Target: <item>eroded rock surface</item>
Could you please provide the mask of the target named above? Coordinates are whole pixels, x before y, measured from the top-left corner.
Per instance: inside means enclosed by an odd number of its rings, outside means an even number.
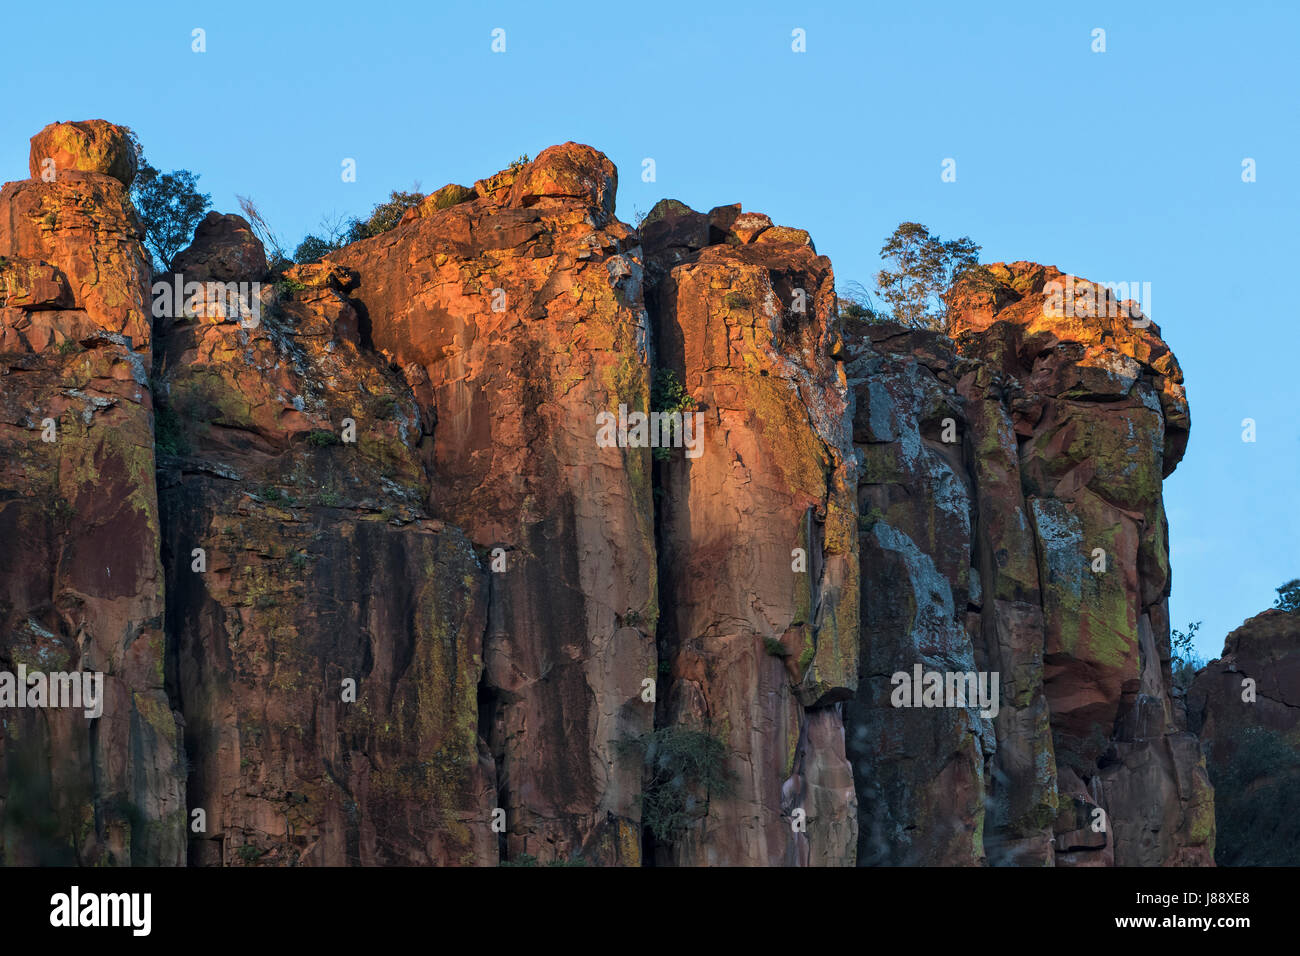
[[[151,352],[146,261],[140,243],[140,226],[125,189],[126,131],[98,121],[87,126],[52,125],[32,140],[32,169],[37,178],[5,184],[0,200],[0,432],[0,670],[15,674],[19,665],[46,674],[82,671],[103,673],[102,714],[89,720],[82,708],[5,709],[0,717],[0,853],[7,864],[179,864],[185,862],[185,780],[176,715],[164,689],[164,572],[159,559],[159,521],[148,372]],[[39,179],[40,159],[48,154],[58,161],[54,180]]]
[[[394,229],[277,276],[245,220],[212,212],[154,290],[126,189],[135,167],[125,130],[97,121],[48,127],[32,140],[31,179],[0,190],[0,531],[0,665],[105,671],[104,714],[7,710],[0,725],[0,844],[6,861],[226,865],[490,865],[507,860],[615,865],[1204,865],[1214,852],[1213,792],[1170,676],[1167,535],[1160,485],[1182,456],[1190,423],[1180,370],[1154,325],[1096,294],[1088,308],[1054,314],[1052,283],[1097,288],[1030,262],[989,266],[990,282],[952,296],[952,336],[839,319],[831,265],[804,231],[730,204],[703,213],[665,199],[636,231],[614,217],[617,171],[599,151],[569,142],[466,186],[448,184],[408,211]],[[662,830],[645,822],[666,749],[638,758],[651,735],[720,741],[718,792],[679,780],[683,802]],[[895,707],[893,674],[997,672],[997,706]],[[1255,667],[1244,637],[1192,697],[1193,724],[1213,739],[1234,734],[1224,666]],[[677,414],[683,426],[669,447],[649,448],[630,421],[640,413]],[[1285,673],[1288,650],[1273,642],[1269,669]],[[1286,707],[1286,689],[1270,684],[1263,696]]]
[[[369,343],[402,371],[432,436],[426,447],[429,512],[463,529],[477,548],[499,550],[499,570],[490,574],[481,729],[497,762],[508,858],[583,859],[601,864],[640,863],[639,810],[641,767],[618,759],[616,743],[650,729],[653,709],[641,698],[643,680],[655,678],[654,635],[658,614],[649,448],[597,446],[597,414],[623,406],[645,410],[649,393],[649,331],[634,233],[612,216],[616,174],[612,163],[592,148],[571,143],[546,150],[523,168],[511,168],[475,185],[475,198],[422,212],[396,229],[327,257],[361,277],[354,296]]]
[[[789,230],[770,243],[756,242],[772,230],[768,217],[742,212],[727,227],[678,203],[664,202],[652,210],[645,227],[659,368],[672,371],[692,400],[685,412],[699,421],[698,449],[671,449],[659,466],[660,646],[668,671],[661,721],[719,734],[737,783],[732,794],[708,798],[708,817],[682,835],[665,857],[678,865],[845,865],[853,858],[855,801],[844,753],[840,703],[852,696],[857,682],[858,577],[853,500],[856,476],[847,415],[847,389],[831,350],[837,347],[833,279],[829,259],[817,256],[808,239]],[[805,829],[795,829],[795,810],[803,811]]]
[[[1029,263],[990,266],[991,285],[954,296],[950,330],[955,338],[876,324],[850,336],[848,375],[856,395],[854,437],[861,454],[863,681],[849,709],[848,734],[860,795],[859,863],[1065,865],[1207,864],[1213,847],[1213,796],[1196,743],[1173,705],[1169,661],[1167,532],[1159,484],[1181,457],[1189,421],[1179,370],[1155,326],[1138,314],[1055,315],[1049,284],[1062,273]],[[999,708],[891,709],[892,675],[918,664],[926,671],[1000,673]]]

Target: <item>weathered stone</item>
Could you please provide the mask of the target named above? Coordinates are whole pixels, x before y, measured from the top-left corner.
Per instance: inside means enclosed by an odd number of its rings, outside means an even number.
[[[171,266],[172,272],[184,274],[186,281],[237,281],[250,282],[263,280],[267,272],[267,263],[262,242],[255,236],[247,221],[238,215],[213,212],[208,213],[196,228],[193,243],[174,257]]]
[[[130,186],[137,172],[137,154],[126,128],[100,120],[52,123],[31,138],[29,172],[32,179],[48,181],[66,172],[90,172],[112,176],[125,186]]]

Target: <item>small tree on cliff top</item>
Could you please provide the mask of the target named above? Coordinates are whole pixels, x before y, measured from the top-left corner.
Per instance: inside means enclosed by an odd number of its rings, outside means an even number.
[[[1274,606],[1284,611],[1295,613],[1300,613],[1300,579],[1293,579],[1276,589],[1278,596]]]
[[[131,197],[145,231],[144,243],[153,260],[153,270],[160,272],[166,270],[177,252],[189,243],[197,226],[210,206],[210,195],[199,192],[197,186],[198,176],[185,169],[162,173],[147,161],[141,145],[133,132],[127,131],[137,155],[138,171],[131,187]]]
[[[948,314],[947,297],[956,282],[973,278],[982,278],[985,274],[978,261],[980,246],[968,237],[945,241],[919,223],[903,222],[881,247],[881,255],[889,266],[878,273],[877,282],[881,296],[891,309],[895,320],[908,327],[943,331],[947,325]]]

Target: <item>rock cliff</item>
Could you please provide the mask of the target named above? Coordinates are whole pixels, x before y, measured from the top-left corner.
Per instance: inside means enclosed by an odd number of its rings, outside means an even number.
[[[0,668],[104,673],[103,716],[50,708],[5,711],[0,729],[0,850],[10,863],[478,865],[531,861],[619,865],[1201,865],[1215,853],[1214,791],[1171,681],[1167,599],[1171,582],[1161,482],[1179,463],[1190,425],[1181,372],[1155,325],[1093,284],[1032,263],[997,264],[950,300],[950,336],[840,318],[831,264],[805,232],[733,205],[700,212],[666,199],[635,230],[614,217],[617,170],[599,151],[570,142],[473,184],[440,188],[388,231],[274,278],[246,221],[213,212],[164,275],[151,276],[126,188],[136,167],[122,128],[97,121],[49,126],[32,139],[31,178],[0,191],[0,529]],[[897,674],[967,675],[986,692],[937,706],[899,706]],[[1092,310],[1056,308],[1061,281],[1091,292]]]
[[[1300,720],[1300,613],[1273,609],[1254,616],[1228,635],[1221,655],[1197,673],[1186,696],[1189,725],[1200,736],[1215,790],[1218,833],[1216,862],[1230,866],[1300,866]]]

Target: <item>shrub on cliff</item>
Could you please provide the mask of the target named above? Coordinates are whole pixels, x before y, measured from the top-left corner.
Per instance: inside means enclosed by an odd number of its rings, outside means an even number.
[[[1210,761],[1216,808],[1216,864],[1228,866],[1271,866],[1296,865],[1296,848],[1300,846],[1300,756],[1280,733],[1260,727],[1248,727],[1243,732],[1230,761],[1215,774],[1216,762]]]
[[[671,725],[649,734],[622,739],[616,746],[621,756],[636,755],[643,759],[649,776],[640,798],[643,824],[661,841],[670,841],[693,821],[706,815],[710,797],[729,794],[733,784],[732,774],[726,768],[726,745],[708,732]]]
[[[388,200],[376,205],[365,220],[354,218],[345,222],[340,219],[322,218],[320,226],[320,234],[312,233],[304,237],[293,253],[293,261],[300,264],[317,262],[325,256],[352,243],[376,236],[396,227],[407,210],[419,205],[426,197],[419,192],[417,183],[412,192],[392,191]]]
[[[1193,645],[1195,636],[1202,622],[1190,622],[1185,632],[1175,628],[1171,628],[1171,667],[1174,686],[1179,692],[1186,693],[1195,677],[1196,671],[1205,666],[1206,661],[1195,654]]]
[[[317,262],[325,256],[345,246],[349,241],[349,235],[356,224],[356,220],[346,221],[339,215],[322,216],[319,225],[319,234],[309,234],[302,240],[294,251],[293,258],[296,263],[300,264]]]
[[[262,242],[267,258],[268,270],[272,277],[278,280],[286,268],[293,264],[278,236],[251,197],[236,194],[236,198],[243,214],[258,239]]]
[[[668,369],[658,369],[653,379],[651,390],[651,411],[663,413],[680,413],[684,415],[694,408],[694,399],[690,396],[673,371]],[[653,450],[653,455],[656,460],[669,460],[671,456],[671,448],[656,446]]]
[[[1278,596],[1274,606],[1284,611],[1292,613],[1300,613],[1300,579],[1293,579],[1276,589]]]
[[[885,321],[891,318],[890,314],[875,307],[870,291],[860,282],[850,281],[842,289],[836,288],[836,297],[839,314],[851,332],[854,324]]]

